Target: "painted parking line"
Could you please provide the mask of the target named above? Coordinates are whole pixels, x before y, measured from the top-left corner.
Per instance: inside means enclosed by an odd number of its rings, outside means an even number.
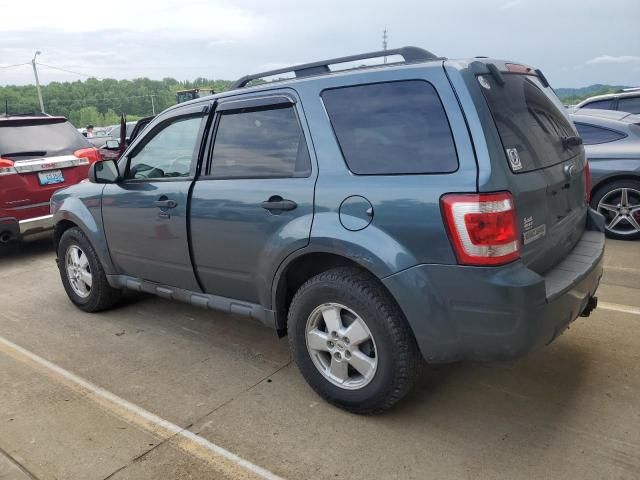
[[[182,450],[203,460],[213,465],[231,477],[246,478],[247,473],[265,480],[283,480],[281,477],[223,448],[128,401],[96,385],[29,351],[5,338],[0,336],[0,352],[22,363],[35,367],[49,377],[79,393],[125,421],[137,426],[164,440],[173,439]]]
[[[636,315],[640,315],[640,308],[632,306],[619,304],[615,303],[603,302],[599,301],[598,304],[597,309],[601,309],[614,311]]]

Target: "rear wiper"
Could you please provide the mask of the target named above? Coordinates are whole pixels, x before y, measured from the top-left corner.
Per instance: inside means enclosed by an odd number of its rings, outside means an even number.
[[[18,152],[7,153],[1,154],[5,157],[27,156],[42,156],[46,155],[47,151],[22,151]]]
[[[583,140],[581,137],[577,136],[568,136],[564,137],[561,137],[562,145],[565,150],[574,147],[576,147],[583,144]]]

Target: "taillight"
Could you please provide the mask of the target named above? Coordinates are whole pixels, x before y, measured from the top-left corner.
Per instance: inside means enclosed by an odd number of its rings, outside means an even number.
[[[585,194],[585,200],[587,204],[589,204],[591,199],[591,179],[589,162],[585,159],[585,166],[584,170],[585,178],[585,185],[586,189]]]
[[[81,149],[74,152],[74,156],[80,159],[80,165],[86,165],[97,162],[102,160],[101,154],[98,149],[94,148],[84,148],[86,149]]]
[[[469,265],[500,265],[516,260],[520,254],[519,236],[513,198],[509,192],[483,194],[446,194],[441,199],[441,207],[446,226],[457,258],[459,263]]]
[[[17,174],[17,172],[14,166],[14,162],[13,161],[8,159],[0,158],[0,176],[8,175]]]

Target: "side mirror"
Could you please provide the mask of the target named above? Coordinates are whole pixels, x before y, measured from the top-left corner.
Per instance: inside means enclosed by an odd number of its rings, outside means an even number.
[[[116,162],[113,160],[104,160],[92,164],[89,168],[88,173],[88,178],[90,182],[99,184],[116,183],[119,179],[119,174]]]
[[[119,149],[120,145],[120,144],[119,140],[114,139],[110,139],[106,141],[105,148],[108,150],[115,150]]]

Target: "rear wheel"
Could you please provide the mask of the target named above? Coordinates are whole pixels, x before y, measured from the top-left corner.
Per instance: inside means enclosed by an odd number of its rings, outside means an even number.
[[[605,217],[605,231],[608,237],[619,239],[636,239],[640,238],[640,181],[630,179],[628,180],[618,180],[605,185],[598,190],[592,199],[591,206]]]
[[[118,303],[122,294],[121,290],[112,288],[108,283],[104,270],[95,251],[82,231],[75,227],[64,232],[58,246],[58,265],[63,285],[70,300],[79,308],[87,312],[95,312],[107,309]]]
[[[397,305],[375,277],[361,270],[353,268],[338,268],[320,274],[306,282],[295,295],[289,311],[288,330],[290,345],[294,359],[305,379],[318,394],[331,403],[355,413],[376,413],[388,409],[408,393],[413,383],[421,362],[415,339]]]

